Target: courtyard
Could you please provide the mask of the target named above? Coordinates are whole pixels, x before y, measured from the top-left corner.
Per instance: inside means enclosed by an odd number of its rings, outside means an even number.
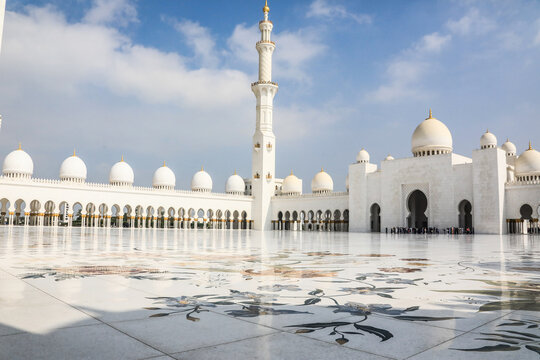
[[[265,232],[218,230],[107,229],[1,227],[0,236],[0,359],[330,359],[537,359],[540,351],[539,262],[540,238],[536,236],[452,235],[400,235],[315,232]]]

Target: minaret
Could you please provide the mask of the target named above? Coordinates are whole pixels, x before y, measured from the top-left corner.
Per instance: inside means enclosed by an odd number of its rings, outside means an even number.
[[[272,129],[273,111],[273,101],[278,89],[277,83],[272,82],[272,55],[275,49],[275,43],[271,41],[271,34],[273,27],[272,21],[268,20],[269,9],[267,1],[263,9],[264,19],[258,23],[261,33],[261,40],[256,43],[256,48],[259,54],[259,80],[250,86],[257,99],[256,112],[256,128],[253,138],[252,173],[252,194],[254,198],[253,212],[254,230],[269,230],[271,225],[270,201],[275,192],[275,136]]]

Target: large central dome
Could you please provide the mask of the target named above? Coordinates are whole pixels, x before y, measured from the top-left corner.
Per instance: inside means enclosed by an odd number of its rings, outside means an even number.
[[[430,109],[428,118],[418,125],[412,136],[412,152],[415,157],[419,156],[423,156],[443,154],[452,152],[452,136],[449,130],[444,123],[433,117]]]
[[[515,165],[515,169],[516,175],[520,181],[524,181],[535,180],[540,177],[540,152],[532,148],[531,144],[529,142],[529,148],[520,155],[516,161]]]

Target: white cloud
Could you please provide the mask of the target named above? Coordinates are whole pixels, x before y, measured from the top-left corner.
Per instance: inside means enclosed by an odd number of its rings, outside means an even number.
[[[351,19],[355,21],[360,24],[368,24],[372,22],[371,16],[364,14],[358,14],[350,12],[343,6],[339,5],[331,5],[325,0],[314,0],[311,4],[308,11],[306,15],[308,17],[319,17],[331,19]]]
[[[481,15],[479,10],[475,8],[472,8],[462,17],[458,20],[452,20],[448,21],[446,25],[449,30],[453,33],[463,36],[468,35],[482,35],[489,32],[493,30],[497,27],[495,21]]]
[[[212,104],[216,106],[237,104],[244,101],[248,95],[242,90],[249,81],[245,73],[229,69],[203,69],[189,70],[185,64],[186,59],[175,53],[166,53],[150,47],[135,45],[115,29],[102,24],[68,23],[62,15],[50,8],[39,8],[31,7],[26,14],[8,13],[10,35],[6,39],[2,62],[3,73],[9,73],[11,77],[18,79],[17,83],[30,83],[34,86],[66,92],[74,91],[88,85],[103,87],[120,96],[134,96],[141,101],[151,103],[167,103],[186,106],[196,106]]]
[[[233,34],[227,39],[227,44],[234,58],[246,62],[257,62],[257,57],[255,47],[253,44],[260,39],[259,27],[255,25],[248,27],[244,24],[238,24],[234,29]]]
[[[346,106],[341,101],[330,100],[316,107],[308,105],[295,104],[287,107],[275,108],[275,118],[280,120],[275,125],[275,132],[280,134],[280,139],[285,140],[292,140],[296,141],[300,138],[307,136],[319,135],[323,132],[330,126],[343,121],[352,116],[357,109]]]
[[[185,38],[189,46],[193,48],[196,56],[202,61],[202,65],[205,66],[215,67],[218,62],[218,58],[215,52],[216,43],[209,30],[198,23],[188,20],[184,20],[179,22],[174,22],[175,29],[181,33]]]
[[[87,13],[84,18],[84,22],[95,24],[114,24],[118,26],[125,26],[130,23],[137,21],[137,11],[134,5],[128,0],[93,0],[93,6]]]
[[[392,102],[398,100],[409,98],[417,98],[423,96],[422,91],[415,86],[420,78],[427,72],[429,65],[427,62],[414,59],[412,60],[395,60],[390,63],[386,69],[385,76],[388,80],[387,83],[380,86],[374,91],[368,94],[368,100],[379,102]]]
[[[390,62],[386,68],[385,75],[387,82],[368,94],[367,99],[371,101],[380,102],[390,102],[403,99],[412,98],[419,98],[424,96],[424,91],[417,85],[421,80],[431,69],[434,54],[440,53],[443,49],[452,39],[452,35],[441,35],[438,31],[424,36],[419,40]]]
[[[256,68],[258,56],[254,45],[260,35],[257,27],[237,26],[227,45],[218,47],[207,29],[194,22],[184,21],[179,26],[197,56],[192,58],[180,53],[163,51],[135,43],[117,28],[120,24],[92,15],[92,21],[86,16],[80,21],[67,21],[64,13],[53,7],[28,7],[19,12],[8,11],[6,19],[6,35],[0,63],[0,107],[4,120],[0,149],[6,150],[22,140],[34,157],[37,176],[57,176],[56,160],[61,160],[74,145],[85,159],[90,170],[90,181],[105,181],[110,166],[123,152],[137,172],[137,182],[147,183],[154,169],[145,165],[158,159],[156,166],[164,159],[182,164],[196,161],[199,167],[204,160],[198,156],[214,152],[212,159],[225,158],[213,166],[227,167],[227,174],[242,161],[249,165],[249,153],[238,152],[226,157],[222,157],[223,149],[235,149],[243,142],[248,149],[253,128],[255,103],[249,84],[256,78],[251,74],[236,70],[228,65],[236,55]],[[308,77],[303,70],[305,64],[323,51],[324,46],[316,36],[305,29],[280,33],[274,37],[278,45],[274,63],[280,78]],[[227,52],[218,64],[211,64],[214,54],[222,54]],[[54,124],[55,131],[43,131],[43,124]],[[312,130],[306,126],[306,132],[295,135],[296,139]],[[284,113],[289,112],[289,108],[282,106]],[[191,174],[183,174],[187,182]]]
[[[450,34],[446,35],[442,35],[435,31],[434,33],[423,36],[421,40],[417,43],[415,47],[417,51],[424,53],[430,53],[428,52],[436,53],[440,52],[445,45],[450,41],[452,36]]]

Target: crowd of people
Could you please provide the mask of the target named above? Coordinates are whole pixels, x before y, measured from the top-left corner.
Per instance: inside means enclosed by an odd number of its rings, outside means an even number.
[[[453,227],[441,229],[433,227],[416,228],[398,227],[394,227],[390,228],[385,228],[386,233],[397,234],[474,234],[474,228],[461,228]]]

